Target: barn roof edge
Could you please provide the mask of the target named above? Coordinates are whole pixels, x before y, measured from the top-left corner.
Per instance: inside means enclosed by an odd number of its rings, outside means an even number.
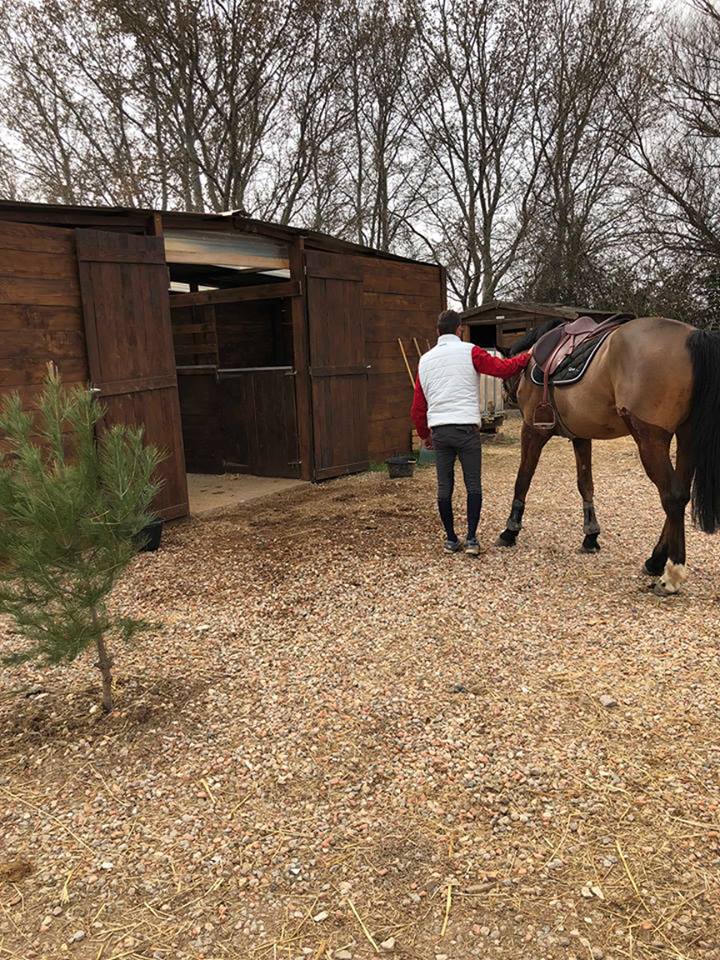
[[[291,241],[298,238],[303,238],[308,246],[329,252],[355,253],[398,262],[440,267],[437,263],[406,257],[338,238],[329,234],[300,227],[279,224],[250,217],[242,211],[204,212],[116,206],[71,205],[12,200],[0,198],[0,220],[9,213],[20,214],[24,212],[35,215],[31,222],[42,222],[48,225],[73,225],[72,219],[75,215],[84,219],[94,215],[103,220],[125,219],[128,226],[142,226],[151,216],[160,215],[164,221],[182,221],[185,227],[200,229],[205,224],[231,224],[237,229]]]

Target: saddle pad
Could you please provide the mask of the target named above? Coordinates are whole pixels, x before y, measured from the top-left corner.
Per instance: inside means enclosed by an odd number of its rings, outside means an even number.
[[[599,348],[608,336],[617,329],[616,325],[597,336],[584,341],[567,357],[562,361],[550,379],[550,383],[555,386],[562,386],[576,383],[583,377]],[[540,367],[534,362],[531,372],[531,380],[534,384],[542,386],[544,382],[544,374]]]

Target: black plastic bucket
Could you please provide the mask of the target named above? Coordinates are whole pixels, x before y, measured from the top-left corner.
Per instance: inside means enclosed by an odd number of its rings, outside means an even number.
[[[393,479],[400,478],[408,478],[413,476],[416,461],[413,457],[407,456],[396,456],[387,459],[386,463],[388,470],[389,477]]]
[[[160,546],[163,526],[163,519],[156,519],[141,530],[135,537],[135,542],[140,552],[156,552]]]

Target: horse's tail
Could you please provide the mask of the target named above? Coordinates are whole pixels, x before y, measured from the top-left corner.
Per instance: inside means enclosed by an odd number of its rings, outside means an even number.
[[[720,526],[720,334],[697,329],[691,334],[687,342],[693,369],[693,388],[690,421],[692,440],[695,450],[695,470],[692,488],[692,518],[701,530],[707,533],[714,533]]]

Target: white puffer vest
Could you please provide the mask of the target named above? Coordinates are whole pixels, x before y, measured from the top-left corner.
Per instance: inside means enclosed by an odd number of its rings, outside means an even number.
[[[478,376],[472,361],[473,344],[465,342],[453,334],[439,336],[436,346],[422,356],[419,363],[419,378],[428,406],[428,426],[433,427],[450,424],[481,424],[478,394]]]

